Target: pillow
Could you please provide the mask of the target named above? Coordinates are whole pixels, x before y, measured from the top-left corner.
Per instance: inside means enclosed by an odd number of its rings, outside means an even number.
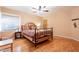
[[[35,27],[37,26],[33,23],[28,23],[28,26],[30,30],[37,28]]]
[[[37,28],[35,24],[33,23],[28,23],[26,24],[21,26],[21,30],[27,30],[27,29],[31,30]]]

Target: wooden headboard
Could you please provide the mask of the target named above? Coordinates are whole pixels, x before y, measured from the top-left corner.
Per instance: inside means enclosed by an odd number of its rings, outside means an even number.
[[[34,23],[30,22],[31,23],[26,23],[26,24],[21,26],[21,30],[24,30],[29,29],[29,30],[37,28],[37,27]]]

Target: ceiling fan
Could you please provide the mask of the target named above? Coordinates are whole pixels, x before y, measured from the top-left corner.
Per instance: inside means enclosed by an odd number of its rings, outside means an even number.
[[[38,6],[37,8],[33,7],[31,8],[35,11],[33,12],[49,12],[49,11],[46,6]]]

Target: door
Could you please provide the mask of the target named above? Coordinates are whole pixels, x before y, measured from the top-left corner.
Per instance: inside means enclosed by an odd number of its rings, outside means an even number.
[[[48,21],[47,20],[43,20],[43,28],[47,28],[48,26]]]

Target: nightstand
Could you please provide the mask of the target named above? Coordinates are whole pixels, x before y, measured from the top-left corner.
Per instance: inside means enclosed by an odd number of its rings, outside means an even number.
[[[15,32],[15,39],[17,39],[21,38],[21,32]]]

